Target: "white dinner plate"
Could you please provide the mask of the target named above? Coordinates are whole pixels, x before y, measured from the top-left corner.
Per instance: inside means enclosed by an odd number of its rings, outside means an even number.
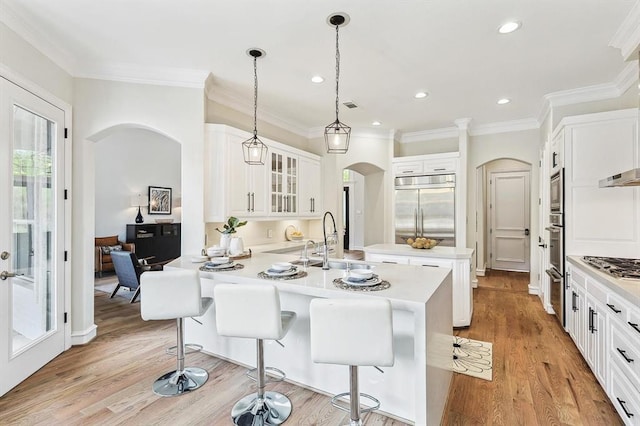
[[[192,257],[191,262],[194,263],[200,263],[205,262],[209,260],[209,257],[207,256],[194,256],[196,257]]]
[[[381,283],[382,281],[380,278],[374,275],[372,278],[365,280],[356,280],[352,281],[348,278],[350,277],[343,278],[341,279],[343,283],[353,286],[373,286]]]
[[[234,262],[233,261],[229,261],[231,262],[220,264],[214,264],[210,262],[207,262],[205,265],[207,269],[226,269],[235,266]]]
[[[298,271],[297,267],[293,266],[290,270],[282,271],[278,271],[271,269],[267,269],[265,272],[267,275],[277,277],[281,277],[294,275],[299,272]]]

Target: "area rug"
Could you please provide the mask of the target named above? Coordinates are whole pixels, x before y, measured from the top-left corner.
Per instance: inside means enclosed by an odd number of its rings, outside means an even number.
[[[455,372],[490,381],[492,380],[492,343],[479,341],[461,337],[453,336],[453,362],[452,367]]]
[[[95,290],[106,293],[111,294],[114,289],[116,285],[116,282],[112,282],[94,286]],[[129,289],[125,287],[120,287],[117,292],[115,296],[123,297],[129,299],[133,296],[133,292]]]

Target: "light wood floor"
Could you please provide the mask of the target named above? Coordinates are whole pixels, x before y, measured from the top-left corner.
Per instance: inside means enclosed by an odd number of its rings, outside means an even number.
[[[244,369],[201,353],[188,356],[188,364],[205,368],[210,374],[209,381],[198,391],[176,398],[159,398],[149,389],[154,379],[174,367],[175,359],[164,354],[164,348],[175,344],[175,322],[141,321],[139,313],[139,303],[131,304],[123,297],[108,298],[108,294],[96,291],[95,316],[100,335],[89,345],[71,348],[0,399],[0,425],[230,425],[229,412],[235,401],[252,390],[253,383],[244,377]],[[494,369],[492,382],[454,373],[443,425],[614,425],[622,423],[572,342],[552,317],[544,313],[538,298],[527,294],[527,278],[521,274],[495,272],[489,277],[480,277],[479,288],[475,290],[473,323],[468,329],[456,330],[456,334],[474,339],[494,342]],[[271,389],[285,393],[293,401],[294,411],[287,425],[336,425],[348,420],[345,414],[331,407],[327,397],[286,383],[271,385]],[[369,414],[365,419],[366,424],[380,426],[403,424],[376,414]]]

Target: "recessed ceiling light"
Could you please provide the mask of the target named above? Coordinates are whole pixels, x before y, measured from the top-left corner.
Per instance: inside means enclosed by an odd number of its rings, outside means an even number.
[[[414,96],[416,99],[420,99],[425,98],[429,95],[425,92],[419,92],[414,95]]]
[[[382,124],[378,121],[373,121],[372,124],[374,126],[379,126]]]
[[[311,80],[313,83],[320,83],[324,82],[324,78],[318,75],[316,75],[312,77]]]
[[[511,100],[507,98],[502,98],[497,101],[497,104],[502,105],[507,104],[511,102]]]
[[[513,21],[505,23],[498,28],[498,32],[502,34],[507,34],[515,31],[521,27],[521,22],[517,21]]]

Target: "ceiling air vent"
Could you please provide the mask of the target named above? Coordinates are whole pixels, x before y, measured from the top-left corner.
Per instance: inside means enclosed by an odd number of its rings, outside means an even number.
[[[342,104],[350,109],[353,109],[359,107],[356,104],[350,101],[346,102],[345,102]]]

